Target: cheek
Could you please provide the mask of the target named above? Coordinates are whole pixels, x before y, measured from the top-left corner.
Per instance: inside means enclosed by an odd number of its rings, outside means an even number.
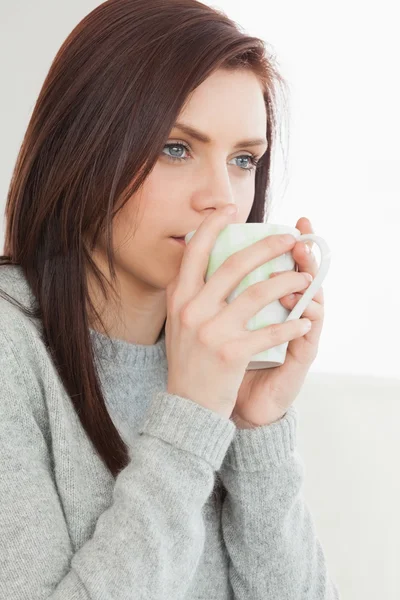
[[[168,283],[171,278],[176,276],[180,258],[182,257],[183,249],[167,237],[165,220],[157,220],[153,214],[154,220],[143,217],[136,226],[134,218],[121,219],[114,231],[114,245],[116,266],[125,273],[151,285],[163,287],[164,279]]]
[[[248,219],[254,204],[254,191],[252,194],[248,187],[244,186],[244,190],[240,189],[240,185],[236,186],[233,183],[231,187],[232,191],[232,195],[229,201],[233,203],[238,207],[238,211],[232,223],[246,223]]]
[[[153,171],[146,181],[140,194],[140,212],[139,216],[140,222],[140,227],[145,227],[153,232],[154,237],[159,237],[174,233],[176,226],[181,224],[180,219],[180,215],[187,215],[191,211],[190,200],[193,187],[193,183],[189,179],[186,183],[183,175],[179,175],[179,166],[175,169],[166,169],[161,165],[156,165]]]
[[[146,204],[146,209],[151,208],[153,212],[180,200],[185,198],[184,192],[188,196],[194,188],[195,177],[193,171],[185,166],[181,166],[163,162],[160,158],[147,178],[142,189],[141,197]]]

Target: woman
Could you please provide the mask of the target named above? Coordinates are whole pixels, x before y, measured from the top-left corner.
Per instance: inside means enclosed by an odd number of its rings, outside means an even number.
[[[0,276],[2,318],[0,322],[0,527],[2,543],[0,596],[12,600],[47,598],[60,600],[195,599],[337,599],[310,514],[300,495],[304,469],[295,449],[296,412],[291,405],[315,354],[322,321],[322,289],[303,315],[313,321],[313,330],[305,336],[300,320],[264,331],[263,348],[291,340],[286,372],[273,383],[280,396],[268,395],[257,405],[246,369],[257,335],[242,340],[242,353],[225,353],[235,345],[222,340],[223,303],[216,306],[200,277],[216,235],[229,222],[264,222],[275,128],[274,84],[283,82],[271,63],[260,40],[244,35],[225,15],[194,0],[109,0],[94,10],[74,30],[58,52],[35,106],[13,174],[6,209],[6,237]],[[257,248],[258,260],[292,250],[301,272],[314,271],[301,245],[270,238],[271,247]],[[291,306],[286,294],[305,290],[300,271],[269,280],[269,296]],[[187,248],[175,238],[197,229]],[[227,205],[237,205],[237,215],[224,215]],[[305,218],[297,226],[312,231]],[[249,269],[250,259],[242,256],[242,267]]]

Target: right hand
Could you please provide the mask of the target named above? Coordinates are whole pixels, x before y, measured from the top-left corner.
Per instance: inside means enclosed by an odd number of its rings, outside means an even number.
[[[282,235],[271,235],[229,256],[206,283],[205,276],[211,251],[221,230],[234,220],[236,215],[227,215],[223,207],[205,218],[185,248],[179,274],[167,287],[167,316],[165,332],[168,373],[167,392],[186,398],[227,418],[231,416],[246,369],[253,355],[304,335],[300,327],[301,319],[275,324],[251,332],[246,327],[249,320],[266,305],[291,293],[303,290],[311,284],[304,274],[296,271],[285,272],[274,278],[254,284],[248,288],[229,304],[225,300],[240,283],[245,276],[261,265],[291,250],[297,242],[295,238],[290,242],[283,241]]]

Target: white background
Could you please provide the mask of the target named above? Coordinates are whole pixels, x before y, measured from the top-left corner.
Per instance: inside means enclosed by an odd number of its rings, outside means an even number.
[[[398,341],[400,334],[399,298],[400,150],[399,35],[395,1],[366,2],[338,0],[333,3],[310,1],[223,0],[209,5],[221,8],[249,33],[263,38],[276,58],[280,72],[289,84],[289,118],[282,121],[282,141],[277,145],[273,183],[274,208],[269,222],[294,225],[301,216],[309,217],[316,233],[324,237],[332,250],[331,268],[323,285],[326,301],[326,318],[318,355],[310,372],[340,372],[400,378]],[[86,0],[57,1],[51,0],[0,0],[0,250],[3,246],[3,214],[9,182],[19,148],[34,105],[51,63],[61,44],[80,20],[102,2]]]

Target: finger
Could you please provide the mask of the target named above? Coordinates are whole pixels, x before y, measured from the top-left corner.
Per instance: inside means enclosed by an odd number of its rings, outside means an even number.
[[[305,250],[305,242],[300,242],[302,243],[297,243],[292,253],[293,257],[296,262],[298,266],[298,272],[302,272],[311,274],[314,280],[317,275],[320,267],[316,260],[314,252],[307,253]],[[322,303],[324,302],[323,290],[321,286],[313,297],[313,300]]]
[[[310,240],[305,241],[300,241],[296,243],[293,249],[292,254],[297,266],[297,270],[301,272],[308,272],[315,278],[319,268],[313,249],[314,243]],[[310,234],[314,233],[310,220],[305,217],[301,217],[296,224],[296,228],[303,234]]]
[[[307,272],[315,279],[319,270],[320,266],[317,262],[315,255],[312,249],[314,244],[311,240],[308,240],[303,242],[301,241],[296,243],[292,252],[292,256],[296,263],[296,270],[299,272]],[[314,233],[310,220],[305,217],[301,217],[296,224],[296,228],[303,234],[310,234]],[[313,300],[323,304],[324,302],[323,288],[320,288],[313,297]],[[309,248],[310,252],[307,251]]]
[[[307,272],[311,274],[315,278],[319,269],[319,266],[316,259],[314,252],[307,252],[308,242],[297,242],[292,251],[293,258],[297,264],[299,272]]]
[[[289,291],[295,291],[307,288],[310,284],[309,279],[304,277],[304,274],[295,273],[289,270],[286,274],[272,281],[264,281],[251,285],[230,303],[223,308],[216,318],[210,321],[210,327],[215,329],[216,325],[223,331],[234,331],[238,324],[242,330],[248,331],[247,325],[251,318],[267,306],[281,297]]]
[[[309,219],[305,217],[301,217],[297,222],[295,227],[299,230],[301,234],[314,233],[314,231],[311,223]],[[313,243],[312,241],[308,241],[307,243],[312,247]]]
[[[224,261],[202,287],[191,302],[191,310],[194,321],[200,314],[203,319],[211,319],[218,314],[219,310],[224,310],[244,295],[239,304],[245,303],[244,309],[249,306],[248,293],[254,299],[255,293],[255,301],[261,304],[259,310],[269,303],[263,286],[268,285],[268,281],[257,282],[257,284],[250,285],[241,293],[233,298],[233,302],[227,303],[226,299],[232,294],[245,278],[257,268],[275,258],[291,251],[296,241],[294,237],[289,235],[289,239],[284,236],[274,234],[261,239],[235,252]],[[283,293],[288,293],[302,288],[296,286],[296,282],[303,281],[304,274],[299,274],[291,271],[289,285],[279,284]],[[235,308],[235,322],[237,322],[237,308]],[[263,289],[260,294],[260,285]],[[298,276],[297,281],[293,276]]]
[[[257,330],[242,332],[242,335],[236,340],[230,341],[224,352],[226,359],[232,360],[244,355],[244,350],[247,355],[255,355],[262,351],[302,337],[310,331],[308,324],[312,325],[308,319],[304,318],[287,321],[270,325]]]
[[[236,218],[236,213],[232,214],[228,212],[232,205],[230,205],[218,210],[206,217],[197,229],[187,244],[182,259],[177,283],[175,289],[175,294],[177,298],[179,297],[181,304],[186,304],[187,301],[192,299],[203,285],[209,261],[209,256],[220,232]]]
[[[313,297],[313,300],[322,304],[324,303],[324,294],[322,286],[316,293]],[[280,271],[282,272],[277,272],[273,273],[270,275],[270,279],[275,277],[284,273],[290,272],[292,271]],[[279,299],[283,305],[283,301],[289,297],[290,295],[288,294]],[[296,295],[299,297],[303,294],[301,293]],[[305,272],[309,272],[307,271],[302,271]]]
[[[310,319],[311,321],[315,321],[323,319],[324,314],[324,308],[322,304],[316,300],[312,300],[300,317]],[[301,298],[302,294],[295,293],[285,297],[281,301],[282,305],[287,309],[292,310]]]

